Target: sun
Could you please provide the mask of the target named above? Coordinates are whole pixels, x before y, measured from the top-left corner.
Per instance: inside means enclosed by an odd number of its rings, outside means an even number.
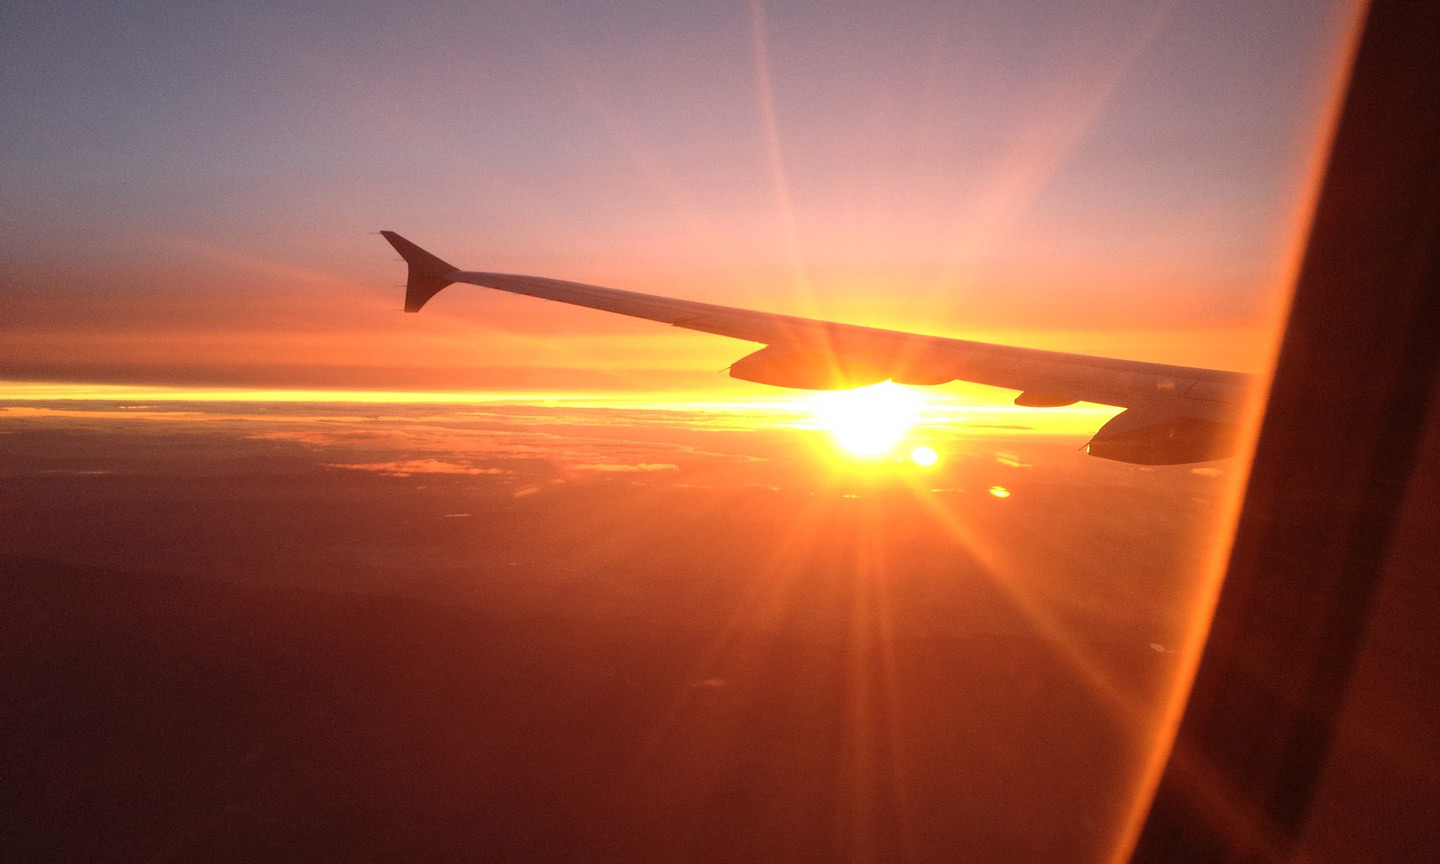
[[[858,457],[876,457],[889,453],[904,437],[914,423],[924,397],[915,391],[888,381],[868,387],[842,391],[828,391],[815,394],[808,398],[817,426],[828,431],[837,443],[848,452]]]

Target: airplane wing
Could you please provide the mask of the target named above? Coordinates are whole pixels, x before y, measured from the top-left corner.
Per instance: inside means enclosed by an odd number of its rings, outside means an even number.
[[[1054,407],[1084,401],[1126,408],[1097,432],[1086,449],[1092,456],[1142,464],[1174,464],[1204,461],[1232,455],[1236,421],[1253,376],[1241,373],[1063,353],[881,329],[683,300],[540,277],[459,270],[392,231],[380,232],[409,264],[405,311],[418,312],[429,299],[451,283],[464,283],[606,311],[761,344],[765,347],[733,363],[729,374],[742,380],[801,389],[846,389],[891,380],[901,384],[932,385],[958,380],[1021,391],[1015,402],[1021,406]]]

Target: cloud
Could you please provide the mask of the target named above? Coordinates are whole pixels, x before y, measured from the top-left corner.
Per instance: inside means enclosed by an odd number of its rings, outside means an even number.
[[[418,474],[498,475],[508,473],[503,469],[491,467],[482,468],[434,459],[418,459],[386,462],[364,463],[327,463],[327,467],[375,472],[384,476],[407,477]]]
[[[582,471],[591,471],[609,473],[636,472],[669,471],[679,471],[679,466],[673,463],[651,463],[629,464],[607,463],[586,463],[571,466],[573,470]]]

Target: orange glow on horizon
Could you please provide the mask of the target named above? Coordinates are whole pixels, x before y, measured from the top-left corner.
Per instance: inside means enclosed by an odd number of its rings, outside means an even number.
[[[414,391],[199,387],[58,382],[0,382],[0,403],[85,401],[172,402],[319,403],[477,405],[519,404],[555,407],[709,411],[769,417],[775,425],[827,429],[848,452],[871,457],[891,451],[912,427],[960,430],[971,424],[984,431],[1055,436],[1089,436],[1120,409],[1083,403],[1062,408],[1034,409],[1009,404],[1010,391],[955,384],[923,390],[888,383],[849,391],[812,392],[762,388],[740,395],[718,395],[704,392],[570,391]],[[2,412],[54,410],[0,404]]]

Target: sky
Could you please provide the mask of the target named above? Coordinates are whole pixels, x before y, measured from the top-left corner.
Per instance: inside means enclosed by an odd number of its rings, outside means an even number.
[[[0,380],[390,390],[761,392],[716,372],[752,349],[741,343],[463,286],[449,289],[417,316],[399,315],[403,266],[374,231],[392,229],[464,268],[533,274],[706,301],[968,338],[1231,369],[1259,369],[1270,353],[1352,6],[1345,2],[753,3],[243,4],[14,2],[0,12],[0,335]]]

